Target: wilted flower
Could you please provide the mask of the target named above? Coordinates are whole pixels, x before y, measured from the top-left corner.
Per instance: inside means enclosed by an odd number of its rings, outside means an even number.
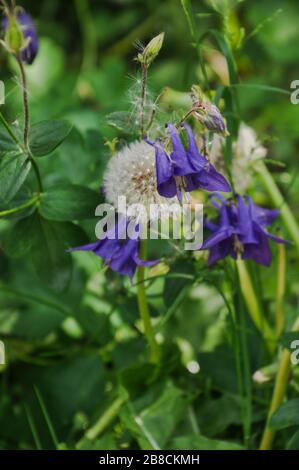
[[[196,118],[201,122],[208,131],[220,134],[227,137],[228,133],[225,120],[217,106],[211,103],[207,102],[201,102],[198,107],[193,113]]]
[[[148,220],[153,214],[150,209],[154,204],[161,209],[160,216],[166,215],[174,202],[178,202],[177,199],[167,199],[157,191],[157,180],[156,173],[155,152],[152,146],[143,141],[137,141],[126,146],[111,158],[104,174],[104,191],[107,201],[113,205],[119,211],[119,197],[126,197],[127,208],[128,206],[132,212],[134,204],[141,204],[145,209]],[[131,216],[135,215],[131,212]]]
[[[246,192],[252,183],[252,167],[255,162],[265,157],[267,153],[267,149],[260,143],[254,130],[244,123],[241,123],[239,130],[237,141],[233,145],[233,149],[232,170],[231,168],[232,177],[236,191],[242,193]],[[225,172],[224,147],[225,142],[224,138],[218,135],[214,136],[209,156],[211,161],[216,167],[218,171]]]
[[[181,139],[178,131],[174,125],[168,123],[167,130],[170,135],[172,145],[172,149],[169,156],[161,143],[148,141],[155,148],[156,154],[157,188],[160,195],[166,198],[171,198],[177,195],[181,197],[182,191],[189,192],[201,188],[210,191],[215,191],[230,192],[231,188],[229,184],[223,176],[217,172],[215,168],[199,151],[192,130],[189,125],[184,125],[188,138],[188,149],[185,148]]]
[[[127,238],[124,239],[129,221],[124,216],[119,215],[117,223],[107,232],[105,237],[102,239],[93,243],[72,249],[69,251],[90,251],[103,259],[106,265],[107,265],[114,271],[120,274],[129,276],[132,279],[138,266],[149,267],[156,265],[160,260],[150,261],[146,261],[139,258],[139,250],[140,240],[137,234],[135,239]]]
[[[240,257],[243,259],[253,259],[258,263],[269,267],[273,258],[269,244],[269,238],[279,243],[286,243],[284,240],[268,232],[266,228],[271,225],[279,214],[279,210],[270,210],[255,205],[250,197],[246,196],[248,203],[240,196],[237,196],[236,201],[230,199],[226,200],[220,195],[215,195],[219,202],[215,198],[215,196],[211,198],[213,204],[219,212],[219,219],[217,223],[212,222],[206,219],[205,225],[212,233],[205,241],[201,249],[204,250],[209,250],[209,265],[211,265],[227,256],[231,256],[236,259]]]
[[[28,64],[32,64],[38,52],[39,46],[39,42],[37,32],[31,15],[18,7],[12,12],[8,11],[2,23],[5,33],[5,46],[11,51],[16,54],[20,54],[22,61]]]

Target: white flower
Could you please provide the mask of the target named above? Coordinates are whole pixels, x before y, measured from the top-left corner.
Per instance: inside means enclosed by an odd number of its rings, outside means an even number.
[[[254,130],[244,123],[241,123],[237,140],[233,145],[232,176],[235,188],[237,192],[244,193],[252,185],[252,163],[265,157],[267,153],[267,149],[260,143]],[[215,135],[213,139],[210,154],[211,163],[215,164],[216,168],[221,171],[224,171],[225,167],[224,162],[224,150],[223,150],[225,141],[223,137]]]
[[[104,174],[104,189],[107,201],[119,210],[119,198],[126,197],[126,209],[131,211],[129,215],[137,217],[140,213],[137,207],[135,212],[133,205],[140,204],[145,208],[147,219],[159,218],[172,213],[172,207],[175,202],[178,207],[178,198],[165,198],[159,195],[157,189],[155,152],[154,148],[150,145],[143,141],[136,141],[117,152],[110,160]],[[154,213],[152,205],[157,205],[158,212]]]

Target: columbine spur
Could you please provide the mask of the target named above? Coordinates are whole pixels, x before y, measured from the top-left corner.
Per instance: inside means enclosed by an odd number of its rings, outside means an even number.
[[[39,50],[39,41],[36,29],[31,15],[19,7],[16,7],[14,11],[7,11],[3,20],[2,25],[6,34],[6,39],[5,43],[7,47],[17,54],[20,52],[22,61],[28,64],[32,64]]]
[[[166,129],[170,136],[172,147],[169,156],[161,143],[157,141],[147,141],[155,148],[156,156],[157,189],[160,195],[166,198],[171,198],[177,196],[181,198],[182,192],[191,192],[200,188],[209,191],[231,192],[231,187],[227,181],[203,155],[199,152],[194,135],[190,126],[186,124],[183,126],[187,134],[189,143],[186,150],[184,146],[177,128],[172,124],[168,124]]]
[[[227,200],[220,195],[214,195],[211,198],[212,205],[219,211],[219,220],[215,223],[207,219],[205,219],[205,227],[213,233],[204,241],[201,250],[209,250],[209,265],[213,264],[227,256],[231,256],[236,259],[240,257],[243,259],[253,259],[258,263],[266,266],[270,266],[272,261],[272,255],[269,243],[269,238],[278,243],[287,243],[286,241],[268,232],[267,227],[272,224],[279,214],[279,210],[271,210],[255,205],[249,195],[244,198],[238,195],[235,201],[231,199]]]

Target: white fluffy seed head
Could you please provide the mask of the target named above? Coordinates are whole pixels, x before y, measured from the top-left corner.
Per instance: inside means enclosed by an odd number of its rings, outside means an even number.
[[[232,177],[234,182],[235,189],[240,193],[245,193],[252,184],[252,164],[266,156],[267,152],[266,148],[261,144],[254,130],[244,123],[241,123],[237,140],[233,145]],[[224,152],[224,145],[225,143],[224,138],[218,135],[214,135],[210,153],[210,159],[219,171],[225,173]]]
[[[159,207],[160,216],[170,213],[172,204],[178,203],[178,198],[165,198],[159,195],[157,188],[155,152],[154,148],[150,145],[143,141],[135,141],[118,152],[111,158],[107,166],[104,176],[104,189],[107,201],[112,204],[115,208],[119,209],[118,204],[120,196],[126,198],[127,209],[135,204],[141,204],[145,208],[147,219],[152,219],[156,217],[151,209],[152,204]],[[136,208],[136,217],[138,212]]]

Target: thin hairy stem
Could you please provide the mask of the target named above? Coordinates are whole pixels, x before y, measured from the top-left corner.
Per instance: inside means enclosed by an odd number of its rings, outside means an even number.
[[[142,65],[141,90],[141,101],[140,122],[140,133],[141,139],[145,139],[145,115],[146,95],[147,80],[148,74],[148,69],[147,65],[143,64]]]
[[[145,267],[140,266],[137,273],[138,279],[137,293],[139,310],[142,321],[143,322],[144,332],[150,347],[150,356],[151,362],[156,363],[159,361],[159,347],[155,337],[153,329],[147,300],[146,296],[145,285]],[[140,259],[145,259],[147,249],[146,240],[141,240],[140,255]]]
[[[28,91],[26,74],[25,70],[24,65],[20,56],[19,54],[17,57],[17,61],[19,66],[21,78],[22,91],[23,97],[24,122],[24,144],[25,148],[29,153],[29,133],[30,121],[29,102]]]

